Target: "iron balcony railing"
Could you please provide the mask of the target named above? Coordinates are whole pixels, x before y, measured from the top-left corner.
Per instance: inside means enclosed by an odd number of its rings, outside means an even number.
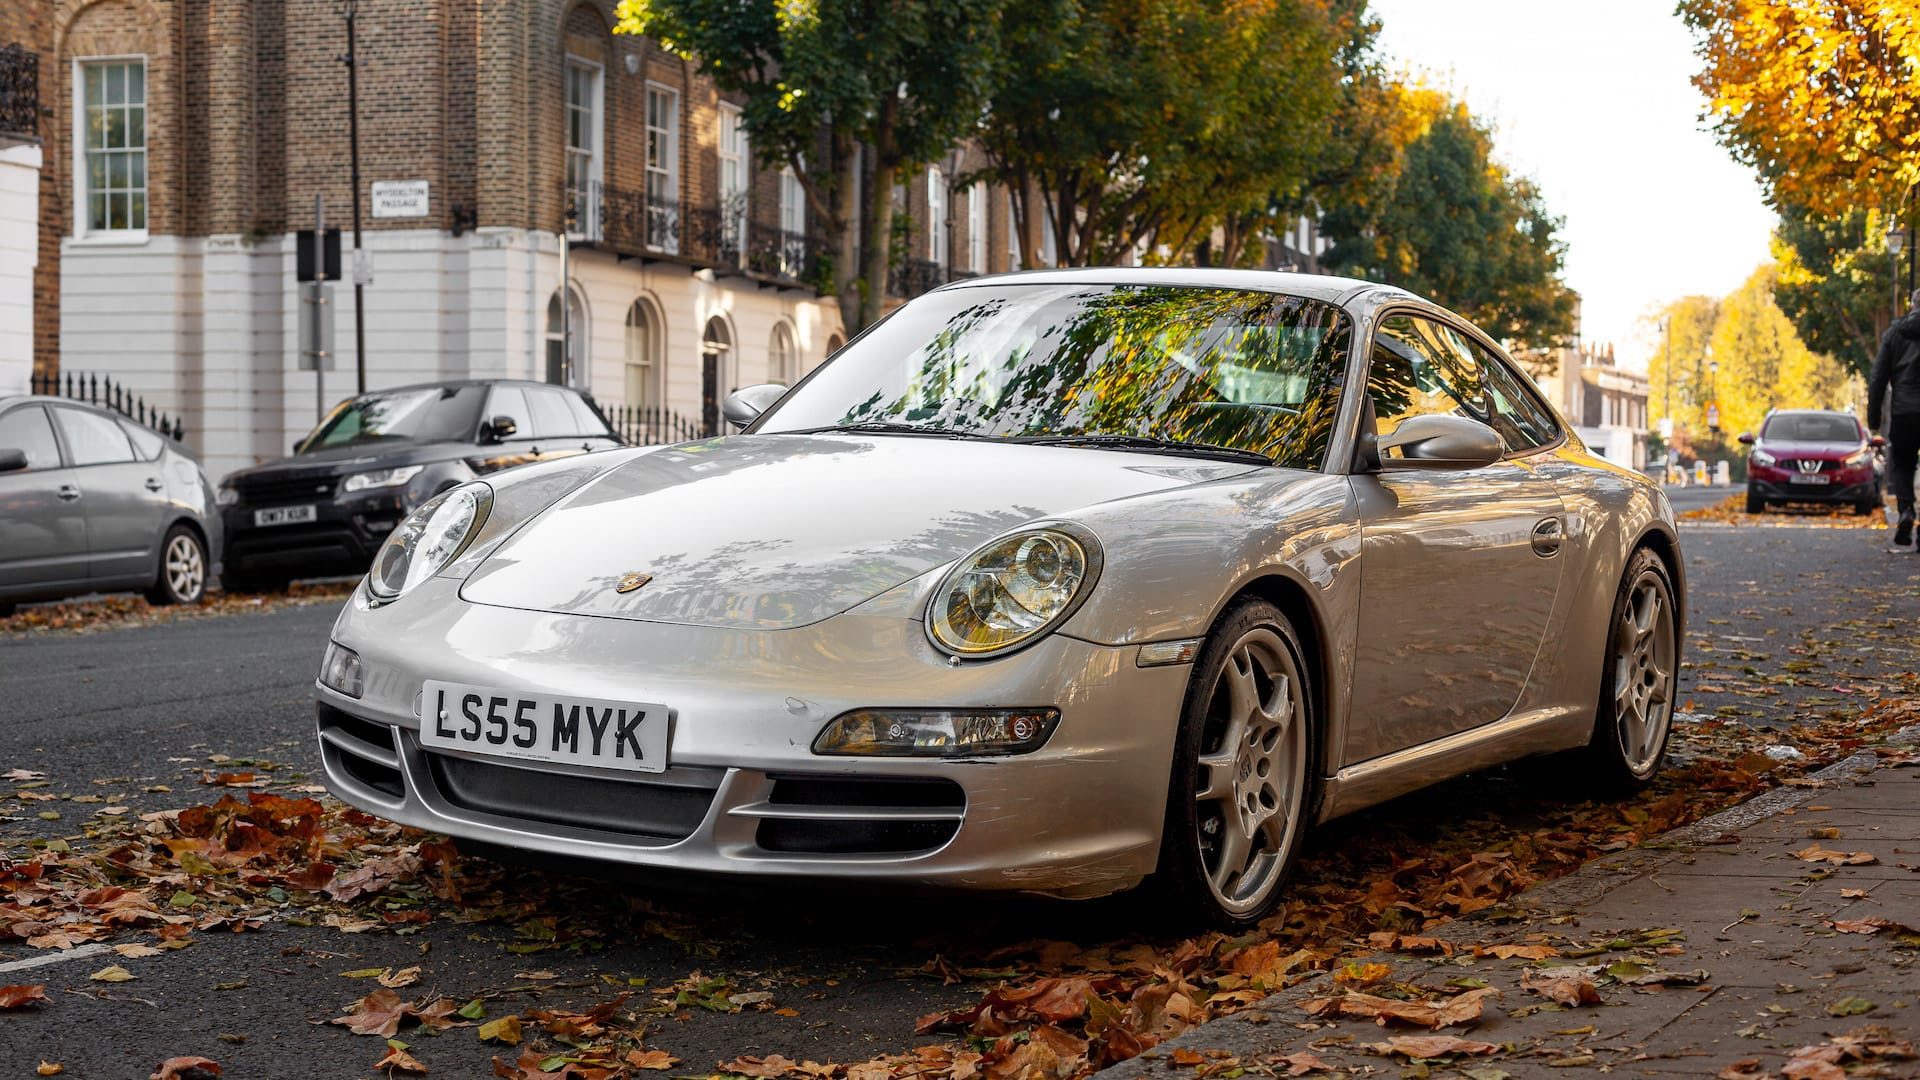
[[[178,416],[169,416],[157,408],[150,408],[143,398],[127,390],[109,376],[67,372],[54,375],[33,375],[30,381],[30,393],[62,397],[109,409],[178,442],[184,438],[184,425]]]
[[[649,198],[641,191],[598,184],[565,192],[576,223],[571,237],[627,256],[677,259],[728,273],[745,273],[775,284],[818,289],[824,246],[818,235],[793,232],[749,219],[736,200],[729,207],[717,204],[688,204],[677,200]]]
[[[39,58],[37,54],[16,43],[0,47],[0,146],[23,142],[38,142],[40,105],[38,91]]]

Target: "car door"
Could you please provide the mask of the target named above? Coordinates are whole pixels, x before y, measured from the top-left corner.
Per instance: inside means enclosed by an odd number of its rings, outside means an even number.
[[[50,406],[74,471],[89,540],[88,577],[98,587],[141,582],[154,576],[168,498],[164,480],[157,462],[139,460],[121,426],[113,418],[87,409],[59,404]]]
[[[1383,438],[1409,417],[1434,413],[1465,415],[1495,427],[1510,451],[1505,459],[1481,468],[1442,471],[1387,468],[1352,480],[1362,531],[1360,623],[1354,674],[1353,707],[1359,741],[1348,760],[1360,760],[1452,735],[1502,718],[1516,704],[1545,635],[1564,560],[1557,557],[1564,532],[1564,509],[1555,489],[1526,459],[1541,440],[1500,406],[1504,371],[1483,369],[1488,360],[1467,335],[1437,319],[1401,312],[1387,316],[1376,330],[1367,385],[1378,433]]]
[[[0,593],[24,593],[30,590],[84,586],[88,575],[87,531],[74,470],[64,465],[52,423],[43,405],[27,402],[0,414],[0,449],[23,450],[28,463],[25,469],[0,473]]]

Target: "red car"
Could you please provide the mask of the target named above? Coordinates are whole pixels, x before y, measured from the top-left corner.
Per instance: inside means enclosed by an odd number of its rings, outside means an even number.
[[[1851,504],[1859,515],[1869,514],[1883,505],[1874,452],[1885,443],[1881,437],[1871,435],[1851,412],[1820,410],[1776,410],[1768,414],[1757,437],[1751,433],[1740,434],[1739,441],[1751,447],[1748,458],[1746,512],[1759,513],[1772,503]]]

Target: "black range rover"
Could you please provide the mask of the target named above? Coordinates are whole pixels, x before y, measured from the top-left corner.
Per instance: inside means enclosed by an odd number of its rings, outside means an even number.
[[[340,404],[294,448],[293,457],[230,473],[217,490],[227,537],[222,583],[230,592],[282,588],[291,578],[364,572],[386,537],[413,508],[439,492],[483,474],[516,464],[619,446],[620,441],[597,410],[574,390],[542,383],[513,380],[473,380],[415,385],[371,393]]]

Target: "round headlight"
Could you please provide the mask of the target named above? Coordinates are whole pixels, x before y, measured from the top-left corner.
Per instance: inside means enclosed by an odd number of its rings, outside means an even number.
[[[384,600],[396,599],[442,569],[461,553],[484,521],[491,502],[491,488],[476,481],[448,490],[424,503],[395,528],[377,554],[368,582],[371,593]]]
[[[1083,598],[1099,568],[1098,546],[1091,536],[1052,527],[1028,530],[994,541],[959,562],[934,591],[926,624],[934,644],[955,655],[982,657],[1007,652],[1042,635],[1065,618]]]

